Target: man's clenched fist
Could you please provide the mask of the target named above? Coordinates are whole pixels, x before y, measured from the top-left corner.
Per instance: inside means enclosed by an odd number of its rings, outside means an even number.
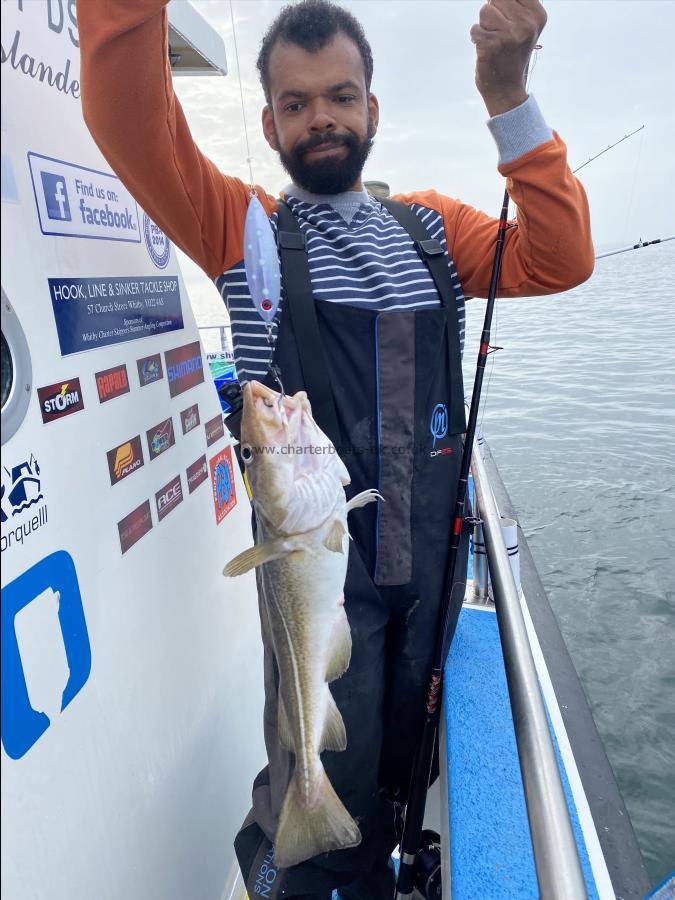
[[[488,0],[479,12],[479,22],[471,28],[470,34],[477,52],[476,83],[491,116],[498,115],[524,102],[527,96],[525,88],[526,71],[530,56],[547,21],[547,16],[540,0]]]

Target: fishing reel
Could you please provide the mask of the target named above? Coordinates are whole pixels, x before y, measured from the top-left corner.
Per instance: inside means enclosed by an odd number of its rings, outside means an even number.
[[[229,381],[223,383],[218,386],[218,394],[222,404],[223,402],[227,405],[228,411],[225,417],[225,423],[232,436],[238,441],[240,433],[241,417],[243,409],[243,395],[241,386],[238,381]]]
[[[414,879],[414,885],[417,892],[426,900],[442,900],[441,848],[440,836],[436,832],[429,830],[423,830],[421,836],[420,848],[416,856]]]

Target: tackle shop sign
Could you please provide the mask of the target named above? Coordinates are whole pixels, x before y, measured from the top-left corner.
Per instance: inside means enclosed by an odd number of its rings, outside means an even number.
[[[184,328],[178,279],[174,277],[137,276],[139,277],[49,278],[48,283],[62,356],[152,336]]]

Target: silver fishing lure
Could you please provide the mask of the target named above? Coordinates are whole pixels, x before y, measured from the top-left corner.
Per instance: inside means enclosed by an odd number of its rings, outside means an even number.
[[[280,270],[277,246],[268,215],[255,194],[250,200],[245,221],[244,236],[244,261],[246,277],[251,297],[259,314],[269,329],[277,313],[280,296]]]

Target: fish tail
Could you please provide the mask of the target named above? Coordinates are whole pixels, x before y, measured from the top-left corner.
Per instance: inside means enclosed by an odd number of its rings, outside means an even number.
[[[274,844],[274,864],[281,868],[289,868],[322,853],[357,846],[362,839],[358,826],[349,814],[332,787],[323,767],[319,762],[320,774],[317,786],[313,789],[311,799],[307,799],[297,775],[292,778],[282,808]]]

